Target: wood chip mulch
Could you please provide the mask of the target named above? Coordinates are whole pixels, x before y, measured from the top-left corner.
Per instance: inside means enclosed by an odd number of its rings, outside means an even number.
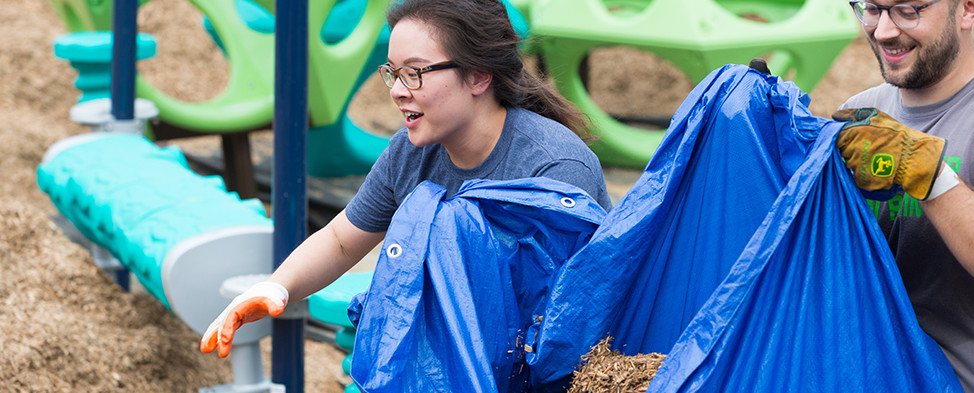
[[[645,392],[655,374],[665,359],[667,355],[657,353],[630,355],[624,355],[618,350],[611,350],[612,337],[607,337],[600,341],[597,345],[593,346],[590,352],[582,357],[582,365],[574,372],[572,385],[568,391],[570,393],[593,393],[597,392],[612,393],[628,393]]]

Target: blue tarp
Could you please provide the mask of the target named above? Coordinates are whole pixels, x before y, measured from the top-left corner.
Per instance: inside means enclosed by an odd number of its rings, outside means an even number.
[[[505,181],[467,181],[455,195],[445,200],[445,189],[430,182],[421,183],[405,200],[395,214],[386,235],[369,292],[353,300],[349,318],[358,326],[350,374],[365,392],[519,392],[528,389],[529,370],[523,357],[526,330],[542,312],[551,279],[565,261],[586,243],[605,214],[600,205],[580,189],[554,180],[540,178]]]
[[[648,391],[815,392],[892,392],[961,391],[952,370],[936,344],[919,328],[888,246],[833,145],[842,124],[811,115],[807,96],[792,83],[733,64],[714,71],[694,89],[675,115],[667,134],[639,180],[605,218],[584,194],[570,197],[587,209],[561,209],[556,201],[574,189],[543,178],[512,183],[474,182],[449,200],[427,183],[413,193],[394,218],[383,246],[398,245],[402,251],[397,258],[381,256],[370,294],[352,310],[361,313],[351,376],[367,391],[559,391],[565,388],[582,355],[606,335],[614,337],[613,346],[628,354],[659,352],[669,354]]]
[[[919,327],[888,246],[833,144],[842,123],[813,116],[807,108],[809,98],[790,82],[740,66],[724,66],[702,81],[679,108],[659,149],[626,197],[614,207],[590,242],[562,268],[552,290],[540,329],[538,351],[528,357],[538,387],[565,384],[574,362],[606,334],[614,337],[613,346],[628,354],[659,352],[669,354],[650,386],[650,392],[718,391],[723,392],[898,392],[962,391],[940,348]]]

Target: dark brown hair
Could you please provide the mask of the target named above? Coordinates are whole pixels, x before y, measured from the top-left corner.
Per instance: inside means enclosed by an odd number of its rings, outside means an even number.
[[[510,107],[521,107],[560,122],[584,139],[588,140],[590,123],[587,116],[579,111],[576,106],[538,78],[526,71],[518,48],[520,41],[511,24],[504,4],[497,0],[395,0],[386,15],[389,26],[394,28],[399,21],[409,19],[420,21],[432,27],[438,36],[442,48],[458,68],[461,77],[465,77],[470,69],[491,74],[494,94],[502,105]]]

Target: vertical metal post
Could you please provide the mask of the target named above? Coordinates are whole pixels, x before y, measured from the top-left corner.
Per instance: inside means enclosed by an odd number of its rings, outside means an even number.
[[[306,171],[306,147],[308,115],[308,0],[276,1],[275,74],[274,135],[272,212],[274,220],[273,255],[275,270],[306,237],[307,225]],[[272,382],[284,385],[288,393],[304,393],[304,319],[275,319],[273,323],[272,344]]]
[[[135,93],[137,16],[138,8],[138,0],[115,0],[112,23],[112,50],[111,73],[111,114],[116,121],[110,125],[114,126],[120,119],[127,127],[135,121]],[[118,269],[116,273],[116,281],[125,292],[130,290],[129,278],[130,274],[127,269]]]
[[[111,113],[116,120],[129,121],[134,120],[136,44],[138,0],[115,0],[113,15],[113,41],[111,71],[111,88],[112,106]]]

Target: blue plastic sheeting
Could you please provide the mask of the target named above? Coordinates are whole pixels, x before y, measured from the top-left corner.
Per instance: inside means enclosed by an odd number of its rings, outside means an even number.
[[[627,354],[658,352],[669,354],[649,388],[650,392],[716,391],[725,392],[893,392],[962,391],[940,348],[919,328],[888,246],[834,147],[834,139],[843,124],[814,116],[807,110],[808,97],[792,83],[739,66],[724,66],[701,81],[678,110],[663,142],[634,187],[607,216],[590,242],[560,268],[541,324],[528,331],[529,338],[538,333],[537,351],[527,355],[536,391],[556,390],[567,385],[580,356],[607,334],[614,337],[613,346]]]
[[[349,315],[358,327],[350,374],[364,392],[520,392],[528,389],[529,371],[524,359],[525,332],[541,313],[552,278],[564,262],[589,240],[605,213],[595,200],[576,187],[545,178],[505,181],[467,181],[455,195],[444,200],[445,189],[430,182],[422,183],[407,197],[394,216],[386,236],[369,293],[353,300]]]
[[[581,191],[548,179],[531,179],[503,182],[472,181],[447,200],[441,187],[425,182],[410,195],[393,218],[369,293],[353,302],[349,315],[359,328],[350,375],[367,392],[474,391],[478,392],[563,391],[582,355],[607,334],[625,354],[660,352],[669,354],[647,391],[816,392],[962,392],[940,348],[919,328],[888,246],[833,145],[842,124],[811,115],[807,96],[792,83],[733,64],[715,71],[697,86],[677,112],[662,144],[633,188],[608,215]]]

